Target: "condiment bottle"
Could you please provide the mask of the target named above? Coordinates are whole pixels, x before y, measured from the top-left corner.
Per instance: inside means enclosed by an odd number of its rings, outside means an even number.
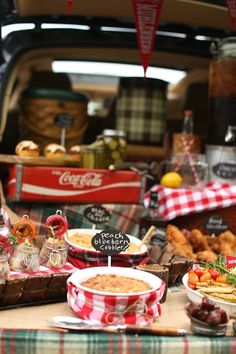
[[[184,117],[182,130],[182,134],[191,134],[192,136],[193,132],[193,112],[190,110],[185,110],[184,113]]]

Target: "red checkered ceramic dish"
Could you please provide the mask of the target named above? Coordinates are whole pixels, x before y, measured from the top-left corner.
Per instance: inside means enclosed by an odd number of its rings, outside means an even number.
[[[152,323],[153,319],[160,316],[161,311],[159,302],[163,295],[165,287],[165,283],[155,275],[138,270],[129,268],[117,267],[95,267],[81,270],[74,273],[67,281],[68,291],[67,296],[68,304],[78,317],[90,321],[94,324],[113,325],[133,323],[131,324],[148,324]],[[87,288],[80,284],[98,274],[113,274],[143,280],[150,285],[151,289],[147,291],[136,293],[113,293],[103,292]]]

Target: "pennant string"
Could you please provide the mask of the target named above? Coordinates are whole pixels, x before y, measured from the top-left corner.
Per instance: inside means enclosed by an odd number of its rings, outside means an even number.
[[[66,9],[67,14],[69,14],[74,0],[67,0]]]
[[[233,31],[235,31],[236,29],[236,0],[226,0],[226,6],[227,4],[229,14],[231,19],[232,27]]]

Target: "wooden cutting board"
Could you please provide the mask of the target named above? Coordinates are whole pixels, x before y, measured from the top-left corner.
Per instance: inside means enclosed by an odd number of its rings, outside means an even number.
[[[16,155],[12,155],[0,154],[0,163],[13,164],[33,165],[50,166],[62,166],[79,167],[80,163],[80,161],[79,160],[75,160],[69,156],[67,154],[63,159],[57,158],[48,158],[43,156],[35,157],[21,157]]]

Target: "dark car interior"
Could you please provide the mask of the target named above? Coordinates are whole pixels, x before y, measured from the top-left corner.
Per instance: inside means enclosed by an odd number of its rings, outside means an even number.
[[[0,95],[1,123],[0,130],[2,141],[0,147],[1,153],[14,153],[15,142],[21,138],[21,94],[28,88],[62,89],[68,91],[81,92],[89,97],[88,124],[82,143],[91,144],[105,128],[120,128],[129,132],[136,127],[136,120],[131,126],[131,118],[125,122],[118,122],[121,109],[128,111],[122,105],[123,91],[131,90],[138,85],[141,92],[146,90],[148,85],[149,98],[156,93],[151,79],[144,82],[143,78],[125,78],[98,74],[58,73],[53,72],[53,61],[77,62],[78,66],[84,62],[97,63],[98,62],[141,65],[131,1],[102,0],[98,2],[90,0],[85,2],[74,0],[69,12],[65,0],[37,1],[37,5],[30,0],[21,0],[9,1],[3,0],[1,6],[2,39],[1,44],[1,73],[2,89]],[[161,114],[165,122],[164,130],[169,133],[182,130],[183,109],[192,109],[194,114],[194,128],[196,133],[207,137],[207,123],[208,79],[209,64],[214,56],[214,47],[220,39],[234,35],[226,3],[222,0],[209,1],[185,0],[165,0],[163,6],[152,52],[150,66],[165,69],[174,69],[182,72],[186,75],[179,81],[172,84],[164,80],[156,81],[163,106]],[[159,125],[152,129],[156,133],[151,136],[150,129],[145,133],[145,127],[140,135],[131,132],[128,141],[128,151],[130,159],[141,155],[147,159],[159,159],[165,157],[167,149],[165,135],[158,133]],[[10,29],[7,35],[3,35],[3,28],[28,23],[29,29],[15,31]],[[153,116],[160,114],[153,110]],[[148,107],[147,102],[143,108]]]

